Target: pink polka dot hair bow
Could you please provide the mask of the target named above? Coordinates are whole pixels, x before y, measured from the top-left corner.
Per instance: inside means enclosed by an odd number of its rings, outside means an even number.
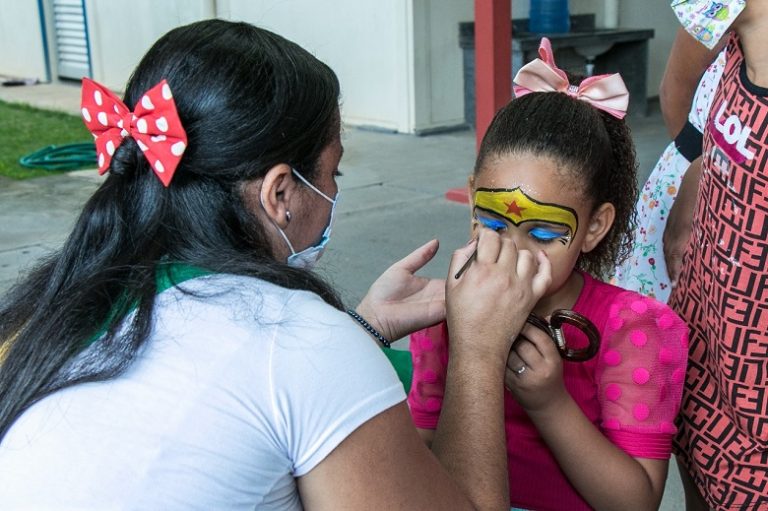
[[[621,119],[625,117],[627,110],[629,98],[629,93],[620,75],[618,74],[592,76],[585,79],[577,86],[569,84],[566,73],[555,65],[550,41],[545,37],[541,40],[539,51],[540,58],[532,61],[522,67],[514,78],[514,91],[516,98],[532,92],[562,92],[591,104],[596,108],[603,110],[617,118]]]
[[[161,81],[142,96],[133,112],[113,93],[101,85],[87,78],[82,80],[81,112],[86,125],[95,138],[99,175],[104,174],[109,167],[113,154],[125,137],[131,136],[142,151],[156,175],[166,188],[168,187],[187,145],[187,135],[181,123],[172,94],[166,80]]]

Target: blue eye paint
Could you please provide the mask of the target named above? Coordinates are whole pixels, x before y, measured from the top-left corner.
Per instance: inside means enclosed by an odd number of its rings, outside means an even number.
[[[528,232],[534,238],[541,241],[550,241],[555,239],[567,237],[566,233],[554,231],[545,228],[539,227],[535,227]]]
[[[498,232],[499,231],[504,230],[508,227],[505,222],[491,218],[483,217],[476,217],[477,220],[484,226],[488,228]]]

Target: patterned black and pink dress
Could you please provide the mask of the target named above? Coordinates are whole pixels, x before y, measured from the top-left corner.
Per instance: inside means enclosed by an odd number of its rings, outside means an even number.
[[[709,505],[715,509],[766,510],[768,505],[768,90],[749,81],[739,40],[734,34],[728,42],[726,66],[714,97],[704,133],[703,170],[698,193],[692,236],[684,257],[682,275],[669,303],[687,322],[690,328],[690,350],[685,389],[675,448]]]

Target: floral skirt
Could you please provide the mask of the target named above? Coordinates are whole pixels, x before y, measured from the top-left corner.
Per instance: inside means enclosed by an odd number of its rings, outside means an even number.
[[[675,142],[671,142],[661,156],[642,189],[636,206],[637,218],[634,248],[629,258],[616,269],[613,283],[620,287],[638,292],[654,298],[665,303],[670,296],[670,282],[664,258],[662,239],[669,211],[673,204],[683,176],[691,163],[678,151]]]

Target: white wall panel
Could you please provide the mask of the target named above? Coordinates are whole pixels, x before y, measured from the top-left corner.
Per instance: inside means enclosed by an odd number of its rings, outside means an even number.
[[[15,77],[29,78],[48,79],[43,36],[37,2],[32,0],[19,1],[15,0],[0,0],[0,75]]]
[[[215,0],[136,0],[122,1],[86,0],[86,10],[91,49],[92,70],[94,79],[117,91],[122,91],[131,73],[151,45],[161,36],[172,28],[202,19],[213,17]]]
[[[464,123],[464,92],[462,51],[459,46],[458,27],[460,22],[473,20],[473,2],[465,0],[414,0],[414,78],[415,99],[413,125],[415,131],[420,132],[458,125]]]
[[[53,0],[52,12],[53,28],[51,35],[51,41],[56,57],[56,75],[62,78],[78,80],[85,76],[90,76],[90,66],[89,49],[83,0]]]
[[[342,110],[345,122],[355,125],[368,125],[390,130],[408,131],[411,116],[410,105],[409,34],[410,0],[217,0],[217,13],[219,17],[250,22],[273,31],[301,45],[331,67],[338,75],[342,90]]]

